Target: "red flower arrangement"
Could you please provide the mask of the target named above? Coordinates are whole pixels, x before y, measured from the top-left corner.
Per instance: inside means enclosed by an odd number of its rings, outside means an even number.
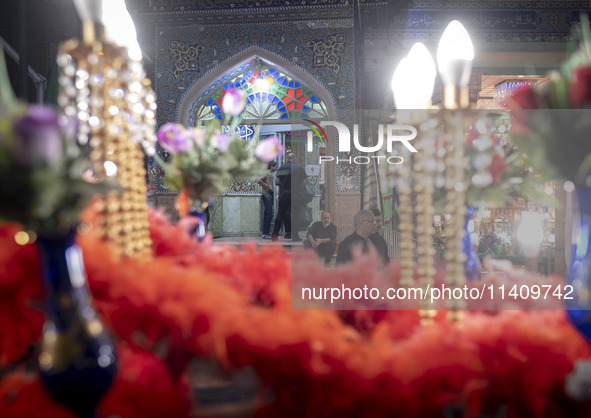
[[[591,102],[591,67],[587,66],[583,66],[575,69],[569,85],[569,103],[571,107],[576,108],[583,107]]]
[[[581,24],[575,27],[572,38],[578,42],[578,48],[562,66],[561,70],[550,75],[548,81],[538,86],[524,86],[515,91],[507,101],[507,107],[511,109],[512,121],[511,131],[513,140],[521,151],[529,154],[531,163],[536,172],[543,173],[548,177],[560,178],[582,183],[591,172],[591,143],[588,139],[591,128],[591,114],[588,109],[591,105],[591,32],[588,17],[582,14]]]
[[[546,196],[536,190],[538,185],[543,182],[543,177],[531,175],[529,162],[524,154],[517,152],[513,144],[504,141],[499,137],[500,127],[506,128],[504,120],[509,118],[500,112],[479,110],[472,122],[465,132],[465,140],[464,149],[465,159],[460,164],[465,167],[466,201],[469,206],[478,207],[485,203],[502,206],[515,195],[528,196],[536,201],[545,200]],[[444,182],[440,181],[435,191],[434,200],[438,209],[442,211],[445,200]]]
[[[443,311],[436,316],[437,326],[419,327],[417,311],[349,311],[346,324],[337,311],[291,309],[290,269],[307,269],[309,274],[324,273],[324,279],[336,282],[372,262],[361,258],[348,268],[326,269],[317,261],[302,253],[294,265],[282,248],[273,246],[257,249],[253,243],[237,248],[205,241],[198,245],[180,227],[169,224],[160,212],[150,211],[151,233],[157,255],[151,262],[117,258],[91,230],[79,236],[94,300],[106,323],[118,337],[121,366],[116,381],[99,406],[99,412],[105,416],[140,417],[189,416],[193,400],[187,385],[189,359],[199,355],[217,361],[228,373],[246,367],[255,371],[260,383],[257,416],[310,417],[339,416],[441,416],[447,410],[460,410],[466,417],[507,411],[507,417],[534,416],[589,416],[591,405],[568,400],[563,389],[563,377],[572,370],[574,361],[591,355],[589,346],[569,324],[563,311],[529,311],[468,312],[459,324],[448,322]],[[0,229],[0,247],[9,249],[9,258],[1,257],[0,282],[12,285],[0,287],[0,298],[13,297],[15,310],[38,316],[31,302],[40,296],[40,284],[35,283],[40,261],[30,245],[16,246],[13,241],[14,227]],[[0,379],[0,417],[36,415],[68,417],[68,413],[43,393],[34,375],[17,368]],[[36,344],[42,321],[26,324],[2,308],[1,368],[16,363],[28,345]],[[540,281],[540,277],[506,266],[504,273],[512,280]],[[385,273],[395,283],[398,268],[395,264]],[[88,211],[85,219],[91,220],[94,212]]]
[[[502,205],[511,197],[515,195],[526,195],[532,198],[541,198],[545,197],[536,191],[536,186],[543,181],[537,176],[533,176],[529,170],[529,162],[524,155],[516,151],[514,145],[507,143],[503,144],[493,133],[497,128],[493,128],[493,124],[498,120],[503,121],[505,116],[501,114],[495,114],[491,113],[480,118],[469,128],[466,134],[465,153],[469,162],[466,163],[466,181],[468,185],[466,192],[467,201],[470,206],[478,206],[483,202]]]

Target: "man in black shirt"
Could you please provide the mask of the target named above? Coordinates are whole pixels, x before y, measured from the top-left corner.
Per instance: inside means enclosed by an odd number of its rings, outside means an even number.
[[[341,264],[352,261],[355,248],[360,248],[363,253],[368,252],[370,245],[374,245],[369,240],[369,236],[375,232],[375,218],[371,210],[362,210],[353,217],[355,231],[343,240],[339,245],[337,253],[336,264]]]
[[[262,187],[262,193],[261,197],[264,209],[264,214],[262,238],[267,239],[271,239],[270,232],[270,228],[273,215],[273,206],[274,202],[273,195],[274,195],[273,190],[274,188],[272,179],[273,173],[277,171],[277,162],[273,161],[269,161],[267,170],[257,179],[257,183]]]
[[[292,241],[301,241],[298,235],[299,227],[299,201],[298,199],[301,187],[307,179],[307,177],[304,169],[296,163],[296,159],[294,154],[287,155],[287,163],[283,164],[276,172],[275,181],[279,188],[279,192],[276,197],[278,201],[278,209],[274,225],[272,236],[272,241],[277,241],[282,222],[285,226],[286,239],[292,239],[292,231],[295,233]]]
[[[327,211],[323,211],[321,215],[321,221],[314,222],[309,228],[306,236],[306,240],[303,241],[304,248],[312,248],[317,252],[319,256],[324,257],[324,264],[329,265],[336,248],[336,242],[337,230],[335,225],[330,222],[332,221],[331,214]]]
[[[382,215],[381,211],[376,207],[370,209],[374,215],[376,220],[374,233],[369,237],[370,240],[375,247],[384,265],[388,264],[390,260],[388,252],[388,246],[385,240],[381,235],[382,231],[382,223],[383,225]]]

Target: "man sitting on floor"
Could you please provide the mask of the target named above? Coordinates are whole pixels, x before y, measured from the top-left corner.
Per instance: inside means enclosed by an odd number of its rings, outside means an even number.
[[[327,211],[323,211],[321,215],[321,221],[314,222],[310,227],[306,235],[306,240],[303,242],[304,248],[313,248],[317,252],[319,256],[324,257],[324,264],[329,265],[336,248],[336,242],[337,230],[335,225],[331,223],[331,214]]]
[[[355,215],[353,220],[354,224],[354,232],[343,240],[339,245],[336,260],[337,265],[352,261],[355,248],[360,248],[362,253],[367,253],[373,245],[369,239],[370,235],[375,232],[376,219],[371,210],[362,210]]]

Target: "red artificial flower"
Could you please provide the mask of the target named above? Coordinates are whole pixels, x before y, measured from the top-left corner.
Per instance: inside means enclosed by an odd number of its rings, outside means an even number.
[[[17,224],[2,224],[0,228],[0,298],[4,296],[14,302],[24,303],[30,299],[43,300],[43,285],[41,263],[39,252],[36,246],[31,244],[23,245],[17,244],[15,240],[15,234],[22,230],[21,226]]]
[[[191,411],[191,395],[186,383],[186,357],[207,354],[228,372],[245,367],[253,371],[261,386],[254,403],[258,417],[372,416],[389,417],[404,411],[404,417],[440,416],[449,409],[462,408],[465,416],[496,415],[502,408],[508,417],[529,416],[553,416],[588,417],[591,405],[570,400],[564,393],[563,382],[576,360],[590,357],[589,345],[570,324],[564,312],[548,306],[549,311],[529,310],[526,302],[514,301],[511,311],[495,311],[494,315],[468,310],[460,323],[450,323],[444,310],[437,313],[435,326],[421,328],[417,311],[356,311],[349,322],[359,330],[345,324],[333,310],[293,309],[291,297],[294,276],[313,286],[315,277],[325,283],[343,283],[355,287],[369,283],[398,286],[400,264],[394,261],[384,272],[375,267],[376,254],[355,260],[349,265],[327,270],[315,256],[294,250],[291,259],[280,246],[258,248],[252,243],[238,248],[209,241],[199,244],[167,221],[161,212],[150,211],[150,228],[156,254],[153,260],[121,259],[112,255],[92,230],[79,236],[94,302],[105,323],[123,340],[118,347],[120,369],[115,381],[98,408],[102,416],[141,417],[181,417],[206,411]],[[56,414],[35,377],[19,383],[10,372],[0,380],[0,416],[68,416]],[[501,279],[528,286],[554,280],[514,268],[510,263],[502,269],[499,262],[485,261],[489,282],[497,288]],[[0,250],[0,266],[10,266],[8,275],[0,271],[0,297],[18,283],[11,272],[23,272],[39,263],[19,254],[4,260]],[[491,174],[502,173],[503,160],[499,155],[490,166]],[[10,321],[11,309],[0,309],[0,318]],[[445,269],[438,269],[435,284],[443,282]],[[19,330],[11,324],[5,335]],[[7,248],[0,233],[0,248]]]
[[[525,136],[529,135],[530,131],[532,113],[530,109],[539,109],[539,100],[533,85],[525,85],[518,88],[506,99],[505,107],[513,110],[512,114],[511,131],[512,133]]]
[[[31,356],[34,351],[32,348],[40,337],[45,316],[41,311],[32,309],[16,302],[6,299],[0,295],[0,368],[7,366],[13,363],[25,360]]]
[[[0,416],[5,418],[36,417],[42,416],[45,418],[73,418],[75,415],[70,410],[51,399],[42,386],[37,375],[19,370],[4,376],[0,381]]]
[[[494,154],[492,161],[488,168],[489,171],[493,178],[494,183],[498,182],[501,178],[506,169],[507,169],[508,165],[504,159],[498,154]]]
[[[39,308],[41,308],[43,299],[42,272],[40,265],[40,258],[36,245],[18,245],[14,238],[15,234],[20,231],[21,227],[15,224],[0,226],[0,281],[0,368],[4,367],[27,356],[27,351],[33,343],[37,341],[40,335],[44,317],[41,310],[31,309],[32,301],[36,301]]]
[[[506,101],[506,107],[512,109],[538,109],[538,99],[536,95],[534,87],[531,85],[524,85],[524,86],[517,88]]]
[[[468,130],[466,134],[466,143],[470,145],[472,145],[473,141],[480,136],[480,134],[476,128],[474,127],[476,126],[471,126]]]
[[[129,418],[159,418],[176,417],[180,418],[188,416],[192,405],[190,389],[185,381],[174,379],[167,367],[155,354],[141,350],[131,349],[123,344],[117,346],[120,368],[113,384],[100,403],[98,408],[100,415],[105,417],[114,416]]]
[[[574,70],[569,86],[569,103],[572,108],[579,108],[591,103],[591,67],[579,67]]]

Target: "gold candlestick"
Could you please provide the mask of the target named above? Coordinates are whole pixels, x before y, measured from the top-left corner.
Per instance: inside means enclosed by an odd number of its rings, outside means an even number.
[[[435,277],[433,238],[434,231],[433,224],[433,204],[436,138],[435,121],[426,110],[417,110],[410,112],[400,112],[396,121],[417,126],[417,136],[420,140],[414,143],[417,152],[408,154],[398,170],[397,186],[399,198],[400,227],[401,235],[401,271],[400,286],[409,287],[415,284],[414,276],[416,266],[416,273],[422,292],[427,292],[434,284]],[[431,308],[429,298],[421,298],[419,314],[421,325],[431,325],[437,312]]]
[[[400,169],[398,185],[401,229],[401,274],[400,285],[407,287],[414,284],[415,262],[419,262],[416,271],[423,294],[433,285],[435,272],[433,260],[433,228],[432,224],[433,208],[433,181],[434,161],[432,157],[435,145],[429,114],[427,110],[433,91],[433,84],[435,77],[435,65],[427,48],[422,43],[414,43],[407,57],[402,59],[395,71],[392,81],[392,88],[396,105],[399,109],[397,119],[399,123],[415,126],[417,130],[416,152],[410,154]],[[419,314],[423,325],[431,324],[435,312],[430,309],[428,298],[421,298]],[[414,254],[416,237],[416,255]],[[414,223],[413,214],[415,215],[416,225]]]
[[[106,176],[115,176],[122,190],[110,194],[98,204],[100,233],[106,241],[116,244],[123,255],[144,258],[151,258],[151,244],[147,214],[148,206],[146,196],[144,157],[141,146],[147,154],[154,154],[155,100],[149,81],[145,76],[142,62],[129,58],[127,49],[104,40],[104,28],[101,23],[88,19],[83,22],[83,41],[69,40],[61,46],[58,57],[58,64],[60,68],[58,104],[65,115],[79,119],[78,141],[83,146],[88,145],[91,150],[90,157],[94,164],[94,175],[99,178]]]
[[[417,272],[419,283],[423,292],[427,292],[434,284],[435,273],[433,239],[434,232],[433,221],[434,210],[433,203],[435,164],[434,154],[436,142],[435,133],[435,127],[430,122],[436,121],[426,116],[424,122],[418,126],[425,125],[427,129],[418,129],[420,140],[417,144],[417,152],[415,158],[414,172],[416,177],[415,185],[416,203],[415,207],[416,217],[417,252]],[[422,325],[431,325],[436,314],[427,295],[426,299],[421,299],[420,321]]]
[[[469,107],[468,84],[470,76],[474,51],[469,35],[461,23],[453,20],[447,27],[442,36],[437,53],[439,71],[445,87],[444,107],[443,113],[447,126],[447,146],[445,159],[446,169],[446,202],[445,211],[450,217],[446,227],[447,241],[447,247],[445,256],[446,264],[446,285],[453,290],[464,285],[466,279],[464,272],[465,255],[461,252],[460,244],[464,231],[463,227],[466,210],[465,198],[466,190],[464,171],[464,132],[469,118],[465,110]],[[449,317],[452,321],[461,318],[459,310],[465,308],[466,300],[452,298],[447,302],[450,310]]]
[[[400,237],[401,255],[401,274],[399,284],[404,287],[411,287],[414,283],[414,248],[413,225],[412,213],[413,211],[411,192],[412,194],[411,179],[412,155],[409,155],[398,171],[397,186],[399,201]]]
[[[445,185],[446,195],[445,213],[450,215],[446,224],[447,246],[445,255],[446,267],[446,285],[452,290],[463,286],[466,281],[464,271],[465,255],[461,252],[460,242],[463,236],[463,218],[466,211],[465,197],[464,160],[463,114],[459,112],[444,112],[448,118],[448,127],[452,131],[447,135],[445,160],[446,170],[446,181]],[[465,307],[465,300],[451,298],[447,301],[447,305],[450,310],[449,319],[457,320],[462,315],[458,311]]]

